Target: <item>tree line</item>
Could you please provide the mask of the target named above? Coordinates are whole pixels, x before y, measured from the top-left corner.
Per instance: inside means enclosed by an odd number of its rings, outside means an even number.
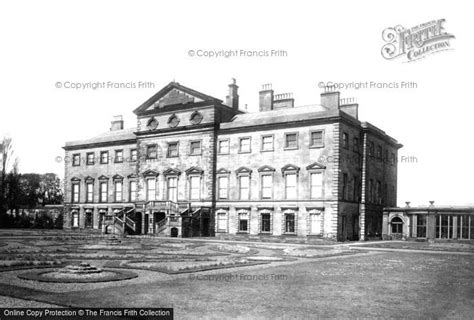
[[[45,220],[51,217],[37,217],[31,222],[28,216],[26,218],[18,213],[24,209],[31,209],[44,207],[46,205],[62,204],[63,200],[63,188],[60,178],[54,173],[39,174],[37,173],[20,173],[18,167],[19,162],[18,158],[14,156],[13,143],[11,138],[5,137],[0,142],[0,227],[10,227],[14,226],[21,227],[29,226],[48,227],[50,223],[45,224]]]

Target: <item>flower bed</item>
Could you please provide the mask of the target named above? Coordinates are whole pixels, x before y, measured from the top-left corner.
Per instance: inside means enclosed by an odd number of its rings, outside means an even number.
[[[132,279],[138,277],[137,274],[130,271],[120,270],[112,270],[106,269],[99,273],[94,273],[85,275],[77,274],[65,274],[58,269],[54,269],[52,270],[41,270],[32,271],[18,275],[18,278],[26,280],[33,280],[43,282],[68,283],[87,283],[104,282],[125,280]]]

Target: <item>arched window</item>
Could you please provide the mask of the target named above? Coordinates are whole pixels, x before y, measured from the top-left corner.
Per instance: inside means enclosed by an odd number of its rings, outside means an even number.
[[[398,217],[394,217],[391,222],[392,228],[392,234],[402,234],[403,230],[403,221]]]

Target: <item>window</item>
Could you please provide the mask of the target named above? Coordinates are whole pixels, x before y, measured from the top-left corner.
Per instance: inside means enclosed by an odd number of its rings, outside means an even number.
[[[176,177],[169,177],[167,180],[167,194],[168,200],[176,202],[178,194],[177,193],[177,184],[178,178]]]
[[[122,163],[123,161],[123,150],[116,150],[115,153],[115,163]]]
[[[292,213],[288,213],[290,214],[285,214],[285,233],[295,233],[295,215]]]
[[[358,192],[359,187],[358,186],[358,178],[357,176],[353,176],[353,185],[352,192],[353,190],[352,200],[355,201],[359,201]]]
[[[157,157],[157,145],[148,145],[147,148],[147,159],[156,159]]]
[[[220,176],[222,177],[218,177],[218,195],[219,199],[228,199],[228,186],[229,178],[226,176]]]
[[[289,174],[285,174],[285,198],[288,199],[296,199],[297,197],[297,177],[296,173],[287,173]]]
[[[190,154],[193,155],[200,155],[201,153],[201,141],[191,141],[190,144]]]
[[[274,149],[274,136],[272,135],[265,135],[267,136],[262,136],[262,140],[261,151],[273,151]]]
[[[384,162],[387,163],[389,159],[389,153],[387,149],[385,149],[384,154]]]
[[[342,190],[342,198],[343,200],[347,200],[347,196],[348,182],[348,177],[347,173],[343,173],[343,177]]]
[[[122,181],[116,181],[115,184],[115,202],[122,202],[122,197],[123,185]]]
[[[402,234],[403,232],[403,221],[398,217],[394,217],[391,222],[391,226],[392,226],[391,230],[392,234]]]
[[[123,162],[123,150],[115,150],[115,156],[114,161],[115,163],[119,163]]]
[[[100,182],[99,188],[100,190],[100,202],[107,202],[108,188],[108,183],[104,181],[105,182]]]
[[[310,147],[323,147],[324,145],[324,134],[322,130],[318,130],[320,131],[314,131],[310,132]]]
[[[374,156],[374,144],[373,142],[369,142],[368,147],[368,155],[370,156]]]
[[[249,228],[248,221],[248,213],[246,212],[240,212],[238,216],[239,222],[238,227],[239,227],[238,231],[241,232],[248,232],[248,226]]]
[[[261,176],[261,198],[264,199],[272,199],[273,195],[273,175],[267,174]]]
[[[156,179],[154,178],[148,178],[146,181],[147,196],[146,199],[148,201],[154,201],[156,198]]]
[[[199,200],[200,198],[200,191],[201,177],[199,176],[191,176],[190,178],[189,176],[190,192],[190,200]]]
[[[132,202],[137,200],[137,181],[130,181],[129,196],[129,201]]]
[[[75,211],[72,211],[72,227],[76,228],[79,227],[79,214],[77,210],[73,210]]]
[[[137,149],[131,149],[130,152],[130,161],[136,161],[138,160],[138,156]]]
[[[93,219],[92,210],[88,209],[85,212],[85,228],[92,228],[93,226]]]
[[[458,233],[458,238],[461,239],[469,239],[469,222],[470,218],[469,215],[459,215],[457,219],[457,223],[458,229],[457,227]],[[472,230],[471,232],[471,238],[473,237]],[[471,220],[471,224],[473,223]]]
[[[370,203],[373,202],[373,180],[371,179],[369,180],[368,189],[368,200]]]
[[[353,151],[358,153],[359,151],[359,139],[358,137],[354,137],[353,140]]]
[[[219,140],[218,145],[218,153],[221,154],[229,154],[229,140],[227,139],[225,140]]]
[[[396,161],[396,158],[395,153],[392,152],[391,155],[390,163],[393,165],[395,165]]]
[[[203,119],[203,117],[201,113],[197,111],[196,111],[191,115],[190,120],[190,122],[193,124],[199,124]]]
[[[226,232],[227,230],[227,216],[225,212],[219,212],[217,215],[217,226],[218,232]]]
[[[376,187],[375,192],[376,194],[375,199],[376,197],[375,201],[377,204],[381,204],[381,183],[380,181],[376,181]]]
[[[246,137],[244,138],[240,138],[239,141],[239,153],[247,153],[251,152],[251,141],[250,137]]]
[[[321,198],[323,195],[323,176],[322,172],[312,172],[314,173],[310,173],[310,193],[311,199]]]
[[[102,151],[100,154],[100,163],[103,164],[108,164],[109,160],[108,155],[108,151]]]
[[[349,137],[348,133],[344,132],[342,134],[342,142],[343,148],[348,149],[349,147]]]
[[[168,157],[178,157],[178,143],[176,142],[172,142],[168,143],[168,154],[167,152]]]
[[[242,200],[248,200],[249,198],[250,192],[249,194],[250,182],[250,177],[248,176],[239,176],[239,199]]]
[[[86,165],[94,165],[94,153],[90,152],[92,153],[87,153],[86,160]]]
[[[176,127],[179,123],[180,121],[178,117],[174,114],[168,119],[168,125],[172,128]]]
[[[80,187],[78,183],[73,183],[72,186],[72,202],[74,203],[78,203],[80,199],[79,196],[79,187]]]
[[[261,232],[271,232],[271,217],[270,213],[262,213],[261,216]]]
[[[72,165],[75,166],[80,166],[80,154],[73,154],[73,158]]]
[[[376,158],[378,159],[382,159],[382,147],[378,145],[377,147]]]
[[[89,203],[93,202],[93,183],[89,182],[86,185],[86,202],[90,202]]]
[[[288,133],[286,134],[285,135],[285,149],[297,149],[298,147],[298,137],[297,133]]]
[[[151,118],[150,118],[147,122],[146,126],[148,130],[152,130],[156,129],[158,125],[158,121],[153,117]]]
[[[310,231],[312,235],[320,235],[322,230],[322,215],[320,211],[318,210],[311,210],[310,213]]]
[[[426,236],[427,216],[425,215],[417,215],[417,220],[416,237],[423,238],[427,237]]]

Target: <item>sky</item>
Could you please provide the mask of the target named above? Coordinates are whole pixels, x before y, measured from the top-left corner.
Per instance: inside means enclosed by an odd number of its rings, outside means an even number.
[[[398,204],[427,205],[431,199],[437,204],[452,205],[474,204],[472,185],[474,179],[472,137],[473,103],[467,95],[472,89],[473,53],[473,30],[468,2],[454,1],[359,1],[234,1],[22,1],[0,3],[0,135],[12,136],[21,172],[54,172],[63,176],[64,163],[56,161],[66,141],[84,139],[109,130],[113,115],[123,115],[126,127],[137,125],[133,110],[172,80],[224,100],[232,77],[238,81],[241,107],[247,104],[249,112],[257,111],[261,84],[272,83],[276,93],[292,92],[297,105],[319,104],[321,84],[340,83],[341,97],[354,97],[359,104],[359,119],[377,125],[405,146],[399,151]],[[386,43],[381,36],[385,29],[399,25],[409,28],[444,18],[444,31],[455,36],[448,49],[408,63],[401,57],[389,60],[382,57],[381,50]],[[255,51],[269,53],[262,56],[251,54]]]

